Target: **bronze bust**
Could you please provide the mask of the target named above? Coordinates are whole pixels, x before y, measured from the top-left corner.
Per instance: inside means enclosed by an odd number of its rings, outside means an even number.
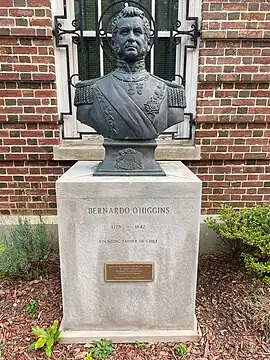
[[[184,110],[186,106],[185,95],[183,86],[164,80],[148,73],[145,68],[145,57],[151,46],[149,22],[140,9],[128,6],[121,10],[112,23],[112,46],[117,55],[116,69],[108,75],[95,79],[83,81],[76,85],[75,102],[77,109],[77,119],[81,122],[90,126],[106,138],[117,140],[154,140],[167,128],[184,120]]]

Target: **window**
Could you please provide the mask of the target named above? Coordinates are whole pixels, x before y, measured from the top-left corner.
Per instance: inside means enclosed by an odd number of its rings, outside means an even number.
[[[101,15],[110,6],[110,8],[104,16],[105,23],[107,18],[120,10],[124,5],[124,1],[100,0],[53,0],[53,7],[55,28],[54,32],[56,39],[56,63],[59,110],[61,114],[62,139],[82,139],[90,135],[94,135],[94,130],[76,120],[75,116],[76,110],[73,105],[75,88],[69,84],[69,80],[74,83],[79,80],[78,75],[83,79],[95,78],[104,75],[112,70],[112,66],[106,55],[109,51],[109,46],[104,39],[101,47],[97,38],[97,25]],[[201,8],[201,0],[138,0],[137,2],[146,9],[145,13],[148,18],[150,13],[155,22],[157,33],[156,40],[146,61],[148,71],[162,78],[175,81],[180,83],[184,79],[185,83],[187,102],[185,121],[167,130],[160,137],[181,144],[193,144],[194,128],[192,121],[196,115],[197,70],[198,66],[198,48],[197,44],[199,33],[199,24]],[[130,5],[136,6],[136,1],[126,1]]]

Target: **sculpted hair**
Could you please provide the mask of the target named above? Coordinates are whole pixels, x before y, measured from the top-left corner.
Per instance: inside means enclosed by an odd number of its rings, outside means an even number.
[[[118,21],[123,18],[134,17],[139,17],[143,20],[144,26],[145,36],[149,44],[150,44],[151,41],[150,36],[151,32],[150,25],[148,20],[145,16],[143,11],[137,8],[130,6],[128,6],[123,8],[120,12],[113,20],[111,25],[112,35],[112,47],[114,48],[116,47],[116,43],[115,39],[118,28]]]

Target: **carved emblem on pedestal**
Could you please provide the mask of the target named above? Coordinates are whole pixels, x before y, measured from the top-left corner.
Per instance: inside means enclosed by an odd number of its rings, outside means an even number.
[[[115,167],[118,168],[126,170],[130,170],[143,169],[142,160],[142,154],[139,152],[131,148],[127,148],[119,151],[119,155],[116,159],[116,163]]]

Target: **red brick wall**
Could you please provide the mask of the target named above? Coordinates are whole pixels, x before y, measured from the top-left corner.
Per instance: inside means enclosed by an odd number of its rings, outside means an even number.
[[[203,181],[203,211],[207,213],[215,213],[221,202],[231,202],[237,207],[249,206],[259,202],[270,200],[270,166],[269,162],[270,132],[270,91],[269,87],[270,73],[270,2],[261,0],[203,0],[202,40],[200,44],[200,55],[196,142],[202,147],[202,160],[185,162]],[[50,0],[0,0],[0,64],[1,68],[0,81],[0,214],[56,214],[55,181],[72,163],[53,161],[52,147],[59,143],[57,100],[55,86],[54,46],[52,37]]]
[[[250,206],[270,199],[270,77],[270,2],[262,0],[247,1],[243,0],[203,0],[202,40],[200,45],[199,76],[196,141],[201,147],[201,161],[189,162],[190,167],[203,181],[203,197],[202,206],[205,213],[215,213],[222,202],[232,203],[236,207]]]
[[[55,181],[71,163],[60,163],[53,161],[53,146],[59,143],[57,99],[55,81],[54,46],[52,35],[52,17],[49,0],[0,0],[0,64],[1,68],[0,79],[0,214],[4,215],[13,214],[40,214],[47,215],[56,213],[55,186]]]

